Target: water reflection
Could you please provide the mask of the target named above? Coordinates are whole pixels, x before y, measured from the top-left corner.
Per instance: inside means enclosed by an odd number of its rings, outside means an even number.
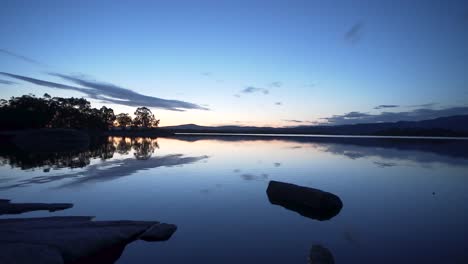
[[[113,158],[115,153],[123,155],[127,155],[133,150],[134,157],[139,160],[146,160],[150,158],[159,147],[157,138],[142,138],[111,137],[107,138],[98,138],[90,145],[89,149],[73,151],[45,152],[34,151],[26,152],[12,144],[5,146],[0,149],[0,164],[20,168],[23,170],[38,168],[42,168],[44,172],[48,172],[52,170],[64,168],[80,168],[88,166],[93,159],[107,160]]]
[[[82,171],[76,172],[67,172],[63,174],[53,175],[42,175],[18,181],[10,185],[0,187],[0,189],[7,189],[27,186],[33,184],[45,184],[65,180],[70,180],[58,187],[66,187],[77,186],[88,183],[108,181],[131,175],[139,171],[147,170],[159,167],[171,167],[194,163],[209,158],[205,155],[199,156],[187,156],[179,153],[160,156],[153,156],[155,151],[159,146],[157,139],[145,138],[118,138],[112,137],[96,148],[99,151],[87,151],[79,153],[53,153],[55,159],[40,160],[33,164],[28,164],[27,168],[34,166],[50,166],[54,168],[61,168],[67,165],[71,165],[66,161],[73,160],[75,156],[82,157],[86,160],[86,166]],[[121,159],[112,159],[114,152],[122,153],[128,156],[133,149],[133,157]],[[18,165],[15,153],[8,156],[10,159],[5,163]],[[100,162],[89,165],[91,159],[96,152],[101,159]],[[27,164],[23,159],[21,164]],[[44,169],[44,173],[49,171]],[[71,166],[68,168],[75,168]]]
[[[14,184],[2,187],[0,189],[6,189],[31,185],[32,184],[44,184],[68,179],[73,181],[59,186],[60,187],[67,187],[76,186],[88,183],[109,181],[134,174],[139,171],[151,169],[159,167],[167,167],[178,166],[193,163],[208,158],[208,156],[187,157],[181,154],[173,154],[160,157],[154,157],[143,161],[131,158],[120,160],[107,161],[89,166],[83,171],[75,173],[70,173],[58,175],[46,176],[39,176],[20,181]]]
[[[317,151],[330,153],[337,155],[344,156],[351,159],[374,158],[401,161],[411,161],[426,166],[431,163],[441,163],[449,165],[468,166],[468,140],[436,139],[423,139],[417,138],[413,139],[401,138],[367,138],[345,137],[303,137],[283,136],[279,137],[267,136],[214,136],[210,135],[180,136],[178,134],[177,139],[192,142],[207,140],[234,142],[271,142],[272,144],[276,142],[284,142],[297,143],[298,145],[289,146],[285,147],[292,150],[298,150],[312,148]],[[386,165],[396,166],[398,163],[392,162],[384,165],[377,163],[375,164],[380,167],[391,167]],[[281,166],[281,163],[274,163],[275,168]]]
[[[314,244],[329,249],[335,262],[364,263],[396,263],[400,262],[423,263],[453,263],[467,254],[464,248],[468,235],[465,227],[468,217],[465,202],[468,198],[466,170],[468,163],[467,153],[459,152],[467,143],[460,141],[426,142],[430,146],[404,141],[393,144],[364,139],[344,140],[294,140],[278,138],[258,139],[244,137],[232,142],[208,138],[194,143],[175,139],[117,138],[105,139],[109,150],[115,147],[113,158],[102,160],[99,156],[84,168],[43,173],[39,170],[25,172],[5,167],[1,168],[3,176],[14,179],[0,185],[32,186],[0,191],[4,197],[17,201],[62,201],[64,196],[76,205],[73,209],[59,213],[91,212],[101,218],[120,219],[130,216],[135,219],[166,219],[179,224],[184,230],[175,239],[161,247],[151,247],[138,242],[127,249],[118,263],[143,263],[156,258],[162,263],[184,263],[189,259],[196,263],[249,263],[316,263],[319,250]],[[347,206],[334,216],[321,215],[279,195],[265,192],[270,180],[294,183],[300,186],[309,186],[336,194]],[[256,233],[245,240],[245,234]],[[31,212],[39,217],[44,212]],[[433,169],[427,170],[424,165],[430,165]]]
[[[152,141],[151,139],[140,139],[132,142],[134,151],[134,155],[137,160],[145,160],[149,159],[154,152],[156,148],[159,149],[159,144],[158,146],[157,140]]]
[[[243,180],[250,181],[266,181],[268,179],[269,175],[265,173],[258,175],[246,173],[245,174],[241,174],[240,176]]]
[[[81,168],[90,164],[92,159],[99,159],[104,160],[112,158],[116,149],[113,143],[107,140],[102,140],[98,139],[94,143],[90,145],[89,149],[84,150],[57,152],[25,152],[13,145],[3,145],[0,149],[0,165],[8,165],[26,170],[37,168],[42,168],[44,172],[48,172],[52,169],[71,168]]]

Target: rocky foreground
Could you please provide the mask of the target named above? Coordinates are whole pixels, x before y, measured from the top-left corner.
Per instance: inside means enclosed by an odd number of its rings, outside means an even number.
[[[114,263],[121,255],[126,245],[136,240],[153,241],[164,241],[169,239],[176,230],[178,226],[152,221],[93,221],[93,217],[87,216],[66,216],[62,217],[22,218],[0,219],[0,264],[26,264],[33,263],[37,264],[92,263]],[[70,204],[13,204],[6,200],[0,200],[0,212],[13,214],[25,211],[40,210],[61,210],[71,207]]]

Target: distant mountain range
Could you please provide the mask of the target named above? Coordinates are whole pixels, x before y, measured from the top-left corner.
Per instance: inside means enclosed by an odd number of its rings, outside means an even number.
[[[161,127],[162,130],[166,130],[177,133],[245,133],[268,134],[298,134],[353,135],[372,135],[395,136],[468,136],[468,115],[460,115],[458,116],[443,117],[429,120],[417,121],[407,121],[376,123],[368,123],[348,125],[338,125],[334,126],[330,125],[285,127],[280,128],[268,127],[240,126],[201,126],[194,124],[189,124],[174,126]]]

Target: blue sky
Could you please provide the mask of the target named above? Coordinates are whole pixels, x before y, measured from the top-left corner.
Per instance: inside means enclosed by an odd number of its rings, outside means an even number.
[[[13,75],[0,75],[0,98],[30,93],[41,95],[46,92],[54,96],[86,96],[96,108],[106,104],[118,112],[133,112],[138,104],[148,104],[165,125],[192,123],[211,125],[233,124],[286,126],[319,122],[348,123],[367,121],[377,122],[397,119],[414,120],[450,114],[468,114],[468,1],[272,1],[16,1],[5,0],[0,5],[0,72]],[[75,87],[80,89],[64,89],[25,80],[18,76]]]

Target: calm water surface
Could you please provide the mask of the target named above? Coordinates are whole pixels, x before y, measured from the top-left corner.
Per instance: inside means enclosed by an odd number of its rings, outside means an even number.
[[[63,154],[0,153],[0,198],[11,199],[15,202],[69,202],[75,204],[73,208],[55,213],[41,212],[25,213],[21,217],[76,215],[93,215],[98,220],[156,220],[178,225],[178,230],[169,241],[152,243],[137,241],[128,246],[117,263],[308,263],[309,250],[316,244],[326,248],[333,254],[336,263],[468,263],[468,141],[392,139],[233,137],[182,136],[178,139],[160,138],[109,138],[107,144],[95,146],[89,151]],[[320,189],[335,194],[341,198],[343,207],[339,214],[329,220],[323,221],[305,217],[296,212],[270,203],[266,191],[270,179]]]

